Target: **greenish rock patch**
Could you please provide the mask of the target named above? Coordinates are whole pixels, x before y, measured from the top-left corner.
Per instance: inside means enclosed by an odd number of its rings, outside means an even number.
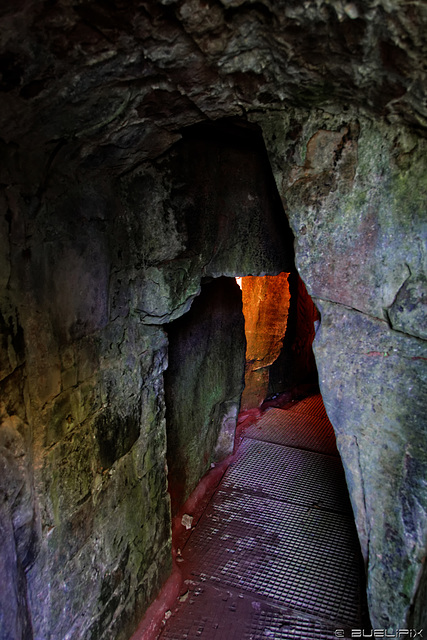
[[[222,277],[204,285],[200,296],[196,298],[189,313],[168,326],[169,348],[169,366],[165,373],[165,385],[169,483],[173,513],[177,512],[214,459],[213,454],[223,458],[233,451],[234,434],[244,377],[245,351],[244,319],[242,312],[241,292],[234,280]]]

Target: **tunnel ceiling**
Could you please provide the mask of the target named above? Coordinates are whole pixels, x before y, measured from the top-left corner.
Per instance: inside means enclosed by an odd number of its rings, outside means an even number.
[[[244,115],[252,109],[269,109],[292,105],[344,111],[351,106],[395,122],[401,121],[420,132],[427,131],[427,103],[426,94],[427,6],[422,3],[382,0],[348,2],[337,0],[302,2],[298,0],[164,0],[156,1],[100,0],[95,2],[60,0],[5,2],[0,10],[1,139],[29,150],[30,173],[41,183],[54,157],[71,140],[75,154],[85,159],[86,168],[113,165],[124,171],[144,158],[155,157],[177,139],[179,129],[202,120]],[[33,162],[42,153],[45,161]]]

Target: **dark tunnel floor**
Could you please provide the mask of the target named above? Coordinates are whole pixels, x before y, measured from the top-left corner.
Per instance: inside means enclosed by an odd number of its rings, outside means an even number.
[[[195,639],[222,640],[299,639],[303,640],[336,638],[335,629],[360,628],[365,609],[362,561],[341,463],[335,444],[334,435],[319,395],[304,399],[287,409],[269,409],[255,422],[246,428],[234,462],[230,465],[206,509],[181,552],[181,567],[184,573],[184,589],[160,636],[161,640]]]

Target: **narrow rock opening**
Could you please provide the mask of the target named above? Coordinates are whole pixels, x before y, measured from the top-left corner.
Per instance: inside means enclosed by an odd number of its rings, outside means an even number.
[[[180,185],[175,193],[192,246],[201,247],[201,238],[212,246],[213,256],[206,265],[199,292],[186,313],[164,326],[168,339],[168,366],[164,374],[167,444],[168,488],[175,525],[192,527],[194,510],[200,512],[194,501],[200,479],[232,452],[239,460],[242,438],[245,444],[265,453],[243,482],[251,484],[251,474],[277,470],[271,452],[304,458],[324,460],[340,469],[340,490],[348,498],[334,433],[323,406],[312,345],[320,315],[295,267],[290,242],[292,235],[277,193],[268,159],[260,151],[260,139],[253,147],[248,141],[254,133],[242,128],[234,139],[228,125],[224,131],[210,127],[187,133],[174,160],[186,160],[179,165]],[[328,483],[303,466],[296,471],[320,497],[309,509],[330,509],[323,503],[330,490]],[[287,467],[283,466],[284,482],[293,482],[293,474]],[[301,585],[301,603],[297,608],[305,607],[304,590]],[[292,404],[308,396],[308,405]],[[246,417],[256,414],[256,420],[248,423]],[[216,222],[210,229],[209,220],[213,214]],[[286,501],[293,501],[293,488]],[[266,264],[259,262],[263,251]],[[185,511],[185,524],[180,518]],[[174,557],[179,552],[174,544]],[[245,221],[252,225],[248,231]],[[354,531],[353,542],[358,545]]]
[[[200,292],[180,306],[191,309],[165,326],[168,338],[168,367],[164,374],[166,414],[168,482],[174,516],[210,466],[232,453],[238,413],[256,408],[272,406],[315,392],[319,393],[317,373],[312,346],[319,314],[295,268],[293,246],[294,239],[276,185],[260,128],[236,119],[226,119],[212,123],[204,123],[182,130],[182,140],[175,145],[168,164],[173,180],[171,205],[186,237],[186,260],[194,263],[196,254],[204,263]],[[176,260],[169,263],[169,269],[181,269]]]
[[[320,322],[320,315],[297,271],[276,276],[246,277],[236,279],[242,290],[243,312],[245,319],[245,332],[247,343],[245,365],[245,386],[242,396],[238,425],[238,437],[256,437],[258,429],[263,429],[265,437],[273,442],[338,456],[334,429],[326,414],[319,386],[318,374],[313,351],[313,341]],[[294,414],[288,414],[302,399],[307,399],[301,406],[307,408],[313,419],[295,420]],[[259,419],[262,426],[251,427],[248,432],[248,425]]]
[[[296,270],[289,273],[284,272],[276,276],[250,276],[237,279],[243,295],[243,313],[245,317],[245,331],[247,342],[245,376],[245,387],[242,397],[241,409],[246,410],[261,406],[264,401],[272,401],[285,393],[285,399],[290,399],[294,395],[302,395],[318,391],[318,375],[312,347],[316,327],[320,320],[320,315]]]
[[[276,276],[207,279],[188,313],[168,325],[169,365],[165,373],[165,386],[169,479],[169,489],[175,521],[173,553],[181,579],[180,595],[170,611],[161,638],[192,637],[191,630],[202,628],[208,618],[221,635],[248,624],[260,634],[284,627],[304,633],[295,637],[334,637],[338,624],[369,627],[364,592],[363,565],[343,470],[335,442],[335,435],[324,408],[318,385],[312,343],[319,314],[298,275],[284,272]],[[232,453],[221,468],[206,476],[193,494],[198,477]],[[270,607],[275,608],[277,620],[269,617]],[[277,392],[270,395],[274,383]]]
[[[296,271],[280,273],[276,276],[257,276],[206,278],[202,283],[200,295],[196,297],[187,313],[165,326],[168,338],[168,367],[164,375],[167,435],[168,486],[172,505],[172,516],[176,514],[198,482],[211,466],[227,457],[233,451],[238,414],[241,418],[254,409],[277,407],[308,395],[320,394],[312,345],[319,314]],[[331,439],[335,440],[333,429],[329,423]]]

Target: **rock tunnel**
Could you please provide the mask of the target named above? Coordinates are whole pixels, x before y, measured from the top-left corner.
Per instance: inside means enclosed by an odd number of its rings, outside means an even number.
[[[181,436],[196,463],[177,460],[178,468],[187,470],[177,491],[179,503],[213,460],[228,448],[241,400],[244,364],[241,299],[235,278],[289,275],[291,298],[305,287],[320,316],[313,346],[318,382],[342,459],[367,575],[367,597],[371,621],[375,628],[427,628],[427,478],[425,305],[426,297],[426,13],[422,2],[277,2],[244,0],[42,1],[21,0],[0,9],[1,286],[0,305],[0,638],[16,640],[128,640],[171,572],[171,499],[168,489],[168,454]],[[167,431],[173,402],[168,381],[183,353],[174,335],[182,331],[196,355],[212,397],[200,396],[198,406],[215,406],[214,414],[194,413],[193,418],[206,429],[200,439]],[[312,366],[311,351],[300,341],[303,357],[296,363],[286,341],[299,342],[298,310],[290,307],[285,347],[269,369],[269,384],[256,368],[267,395],[283,390]],[[199,323],[205,335],[223,325],[227,352],[215,358],[196,336]],[[183,377],[181,394],[189,395],[194,380]],[[229,364],[209,374],[209,360]],[[193,310],[197,326],[187,324]]]
[[[164,374],[166,415],[168,483],[173,515],[177,513],[210,465],[221,461],[234,451],[238,413],[250,411],[279,396],[278,404],[318,391],[318,377],[312,349],[312,344],[319,315],[296,272],[291,274],[282,272],[276,276],[245,276],[237,278],[221,277],[202,282],[201,293],[194,301],[189,312],[166,326],[168,338],[168,367]]]

